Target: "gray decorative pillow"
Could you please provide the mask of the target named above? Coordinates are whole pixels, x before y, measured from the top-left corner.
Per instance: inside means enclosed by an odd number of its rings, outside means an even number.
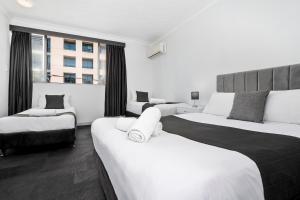
[[[148,93],[149,92],[136,91],[137,97],[137,102],[149,102]]]
[[[45,109],[64,109],[64,95],[45,95],[46,101],[46,105]]]
[[[235,95],[232,109],[228,119],[235,119],[239,120],[248,121],[259,123],[263,123],[263,118],[265,109],[265,105],[267,97],[269,93],[269,91],[256,91],[258,92],[254,92],[236,93]]]

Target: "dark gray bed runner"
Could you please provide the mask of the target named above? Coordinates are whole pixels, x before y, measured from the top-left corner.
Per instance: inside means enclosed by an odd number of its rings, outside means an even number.
[[[155,105],[166,104],[177,104],[182,102],[167,102],[165,103],[158,103],[160,104],[154,103],[145,103],[142,108],[142,112],[148,108],[150,107],[154,107]]]
[[[166,116],[161,119],[163,126],[163,130],[170,133],[179,135],[195,141],[239,152],[245,155],[254,161],[257,165],[261,174],[264,188],[265,200],[300,200],[300,139],[295,137],[276,134],[264,133],[222,126],[199,123],[187,120],[174,116]]]

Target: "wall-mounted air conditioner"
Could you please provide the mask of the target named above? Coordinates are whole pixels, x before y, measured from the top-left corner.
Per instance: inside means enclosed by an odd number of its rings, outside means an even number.
[[[149,48],[147,53],[147,57],[150,58],[151,58],[157,55],[166,53],[166,43],[159,43],[154,45],[150,47]]]

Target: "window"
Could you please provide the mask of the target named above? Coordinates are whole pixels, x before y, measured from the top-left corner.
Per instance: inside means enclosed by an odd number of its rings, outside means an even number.
[[[76,74],[74,73],[64,73],[64,83],[76,83]]]
[[[47,38],[47,52],[50,52],[51,50],[51,38]]]
[[[65,38],[64,43],[64,48],[65,50],[69,50],[76,51],[76,40],[66,40]]]
[[[51,66],[51,59],[50,55],[47,55],[47,70],[50,70]]]
[[[82,83],[85,84],[93,84],[93,75],[87,74],[82,74]]]
[[[93,53],[93,43],[89,43],[83,42],[82,45],[82,51],[84,52]]]
[[[32,34],[32,63],[33,77],[33,81],[36,82],[45,82],[46,80],[46,73],[44,61],[44,36],[42,35],[38,35]]]
[[[67,67],[76,67],[76,58],[74,57],[70,57],[64,56],[64,66]]]
[[[82,68],[86,68],[91,69],[93,68],[93,59],[82,59]]]
[[[70,38],[65,38],[53,36],[32,34],[32,52],[33,80],[34,82],[57,83],[95,84],[105,84],[106,52],[106,46],[103,44],[87,41],[78,40]],[[75,50],[77,44],[83,44],[82,51],[67,51],[64,49],[66,48]],[[83,76],[81,79],[81,74],[91,75],[89,76]],[[89,51],[89,53],[85,52]]]

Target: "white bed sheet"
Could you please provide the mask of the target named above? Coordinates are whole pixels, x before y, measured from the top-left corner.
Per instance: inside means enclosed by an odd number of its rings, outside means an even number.
[[[171,134],[165,132],[158,137],[152,137],[148,143],[135,143],[127,139],[126,134],[114,128],[117,118],[102,118],[95,121],[92,126],[92,135],[95,148],[102,160],[106,168],[119,200],[158,200],[165,199],[180,200],[184,199],[193,200],[219,199],[226,200],[260,200],[264,199],[263,187],[260,173],[254,161],[240,153],[196,142],[177,135]],[[300,125],[286,124],[270,122],[263,124],[234,120],[229,120],[224,117],[200,113],[191,113],[177,116],[193,121],[233,127],[265,132],[289,135],[297,137],[300,137]]]
[[[154,106],[158,108],[159,108],[161,112],[162,116],[164,116],[173,115],[177,113],[177,108],[180,107],[189,106],[185,103],[178,103],[174,104],[159,104]],[[132,101],[128,103],[127,106],[126,110],[128,111],[136,114],[139,115],[142,113],[142,108],[145,103],[146,102],[140,102]]]
[[[71,115],[63,115],[59,116],[37,117],[25,117],[11,116],[0,118],[0,133],[12,133],[21,132],[36,131],[57,130],[66,129],[70,129],[74,128],[75,124],[74,117]],[[20,113],[21,114],[40,115],[38,116],[58,114],[65,112],[70,112],[75,113],[75,109],[72,107],[65,109],[45,109],[33,108]]]

